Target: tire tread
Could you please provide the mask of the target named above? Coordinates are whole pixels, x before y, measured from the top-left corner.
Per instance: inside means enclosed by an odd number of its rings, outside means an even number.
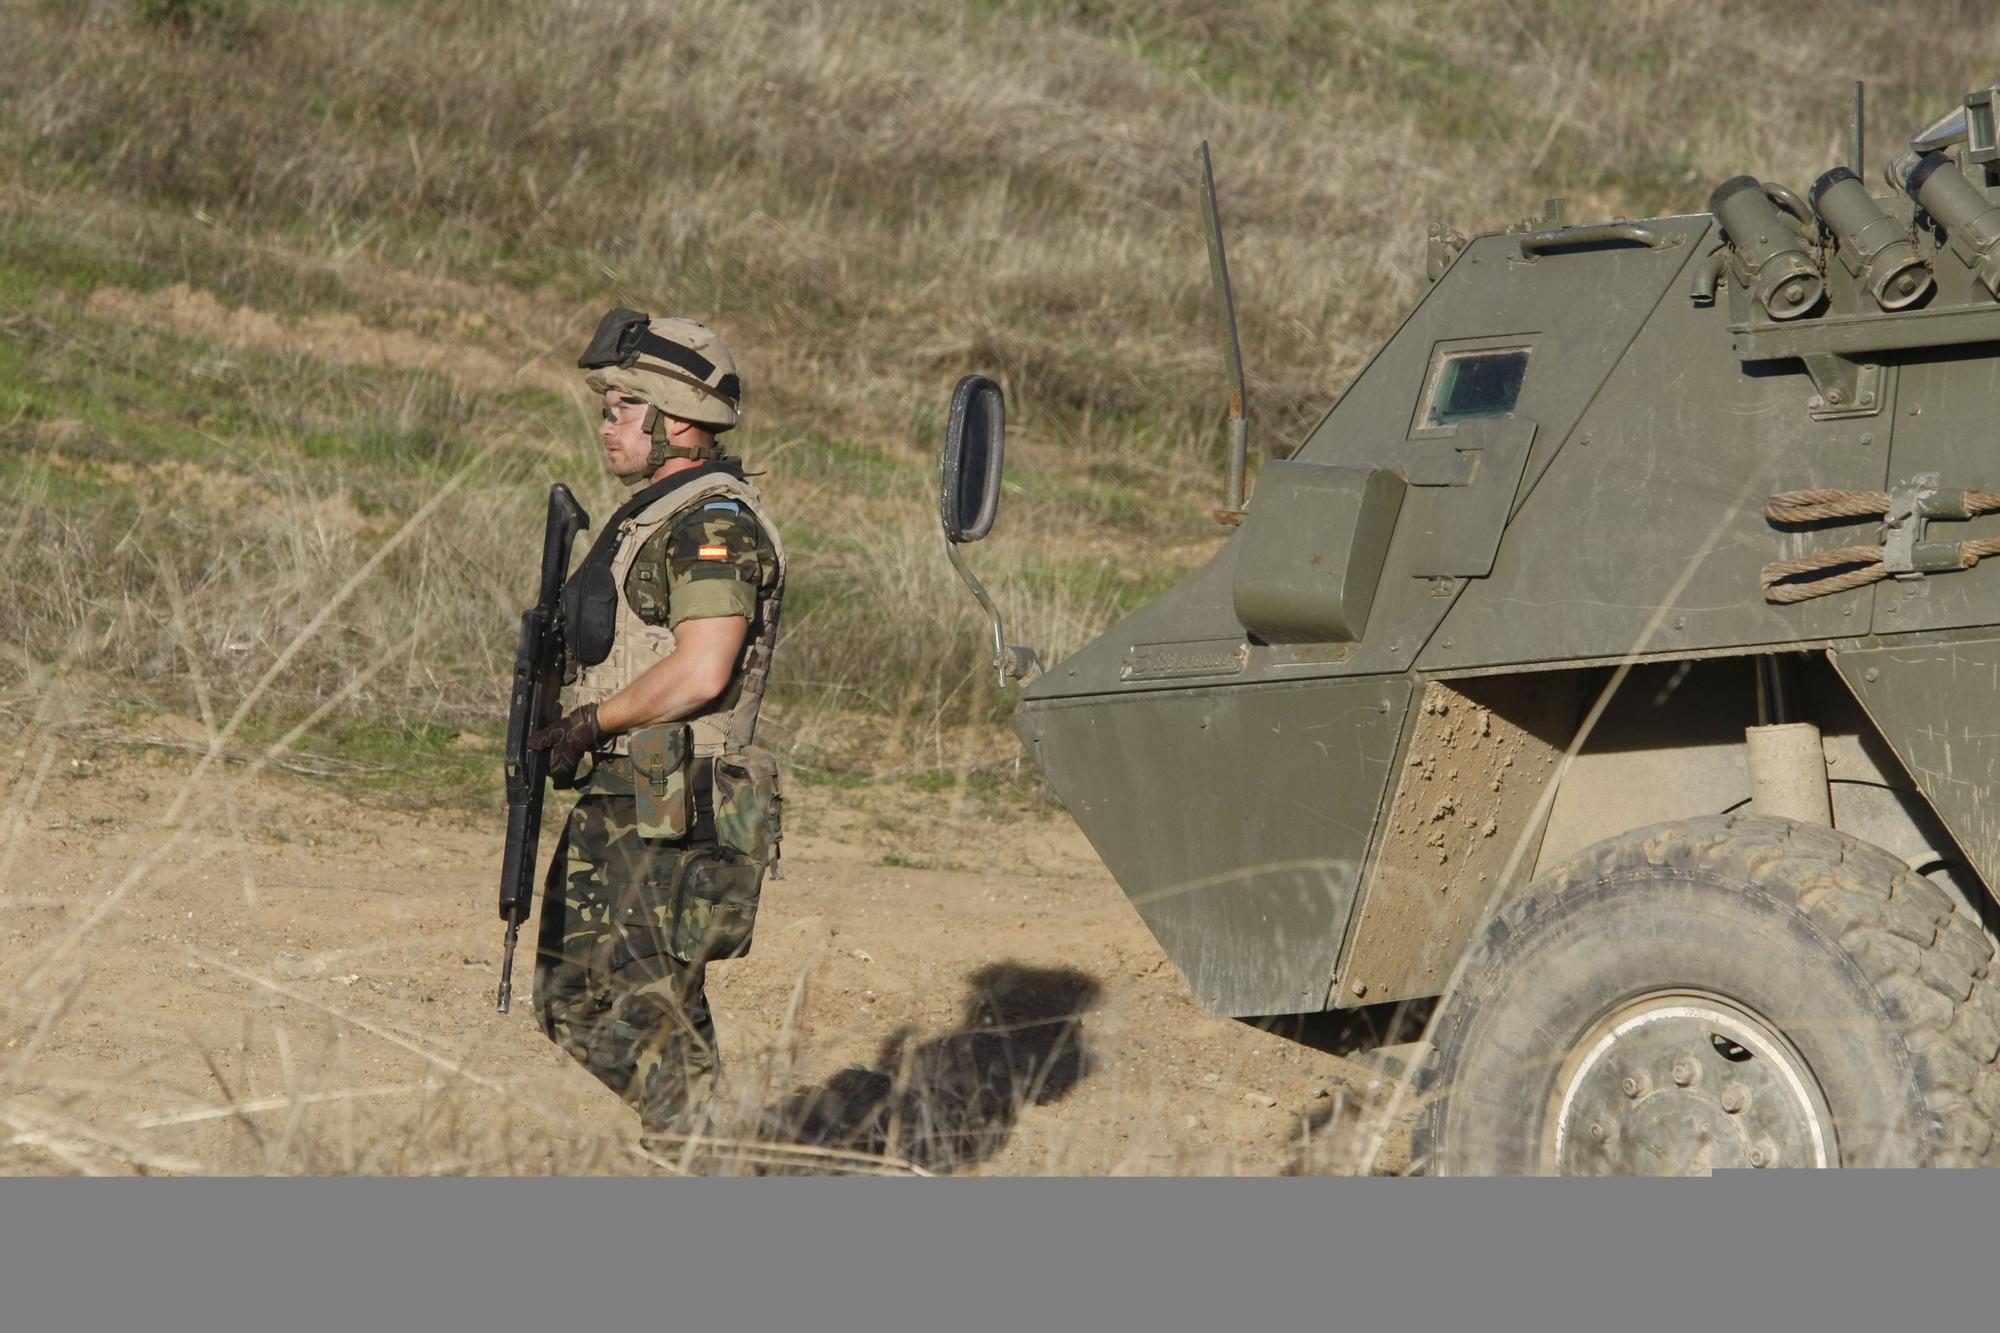
[[[1638,869],[1751,883],[1787,899],[1848,954],[1878,994],[1912,1054],[1912,1070],[1929,1116],[1928,1152],[1931,1165],[2000,1165],[2000,986],[1993,983],[1994,946],[1979,924],[1956,909],[1951,897],[1887,852],[1832,830],[1738,812],[1641,828],[1590,847],[1505,902],[1479,937],[1457,990],[1443,1000],[1433,1026],[1433,1039],[1441,1049],[1487,997],[1477,992],[1482,962],[1562,897]],[[1418,1090],[1425,1110],[1416,1127],[1414,1159],[1420,1170],[1434,1154],[1447,1112],[1446,1062],[1435,1053],[1421,1065]]]

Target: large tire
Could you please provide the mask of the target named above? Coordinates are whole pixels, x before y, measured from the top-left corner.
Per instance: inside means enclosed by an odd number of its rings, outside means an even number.
[[[1976,1165],[2000,1162],[1994,1131],[2000,1115],[2000,1001],[1989,938],[1937,887],[1886,852],[1829,829],[1738,813],[1638,829],[1588,849],[1502,906],[1475,946],[1459,985],[1443,1002],[1419,1085],[1426,1102],[1414,1141],[1416,1168],[1442,1174],[1667,1173],[1746,1165]]]

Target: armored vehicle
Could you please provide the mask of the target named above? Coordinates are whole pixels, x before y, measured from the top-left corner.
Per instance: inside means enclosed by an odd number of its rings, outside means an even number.
[[[2000,153],[1996,83],[1911,139],[1878,195],[1862,183],[1858,104],[1851,158],[1800,192],[1743,175],[1718,186],[1705,213],[1578,225],[1548,216],[1471,239],[1433,228],[1429,289],[1291,457],[1262,466],[1243,505],[1240,402],[1226,538],[1206,565],[1023,688],[1014,723],[1020,738],[1207,1012],[1224,1016],[1297,1014],[1437,996],[1414,1070],[1417,1168],[1440,1173],[1673,1173],[1733,1167],[2000,1163],[2000,1007],[1992,890],[2000,874],[2000,571],[1980,559],[2000,551]],[[970,376],[955,397],[943,462],[942,508],[952,559],[992,524],[1004,432],[998,387]],[[1002,673],[1031,674],[1030,653],[1008,647],[996,615],[992,644]],[[1210,232],[1225,329],[1232,328],[1219,227]]]

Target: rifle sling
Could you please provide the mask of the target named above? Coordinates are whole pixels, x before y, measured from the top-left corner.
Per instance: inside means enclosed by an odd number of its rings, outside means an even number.
[[[583,563],[609,565],[615,556],[622,524],[652,504],[684,486],[701,481],[719,470],[742,479],[742,469],[732,462],[716,461],[676,473],[639,491],[613,514],[599,533]]]

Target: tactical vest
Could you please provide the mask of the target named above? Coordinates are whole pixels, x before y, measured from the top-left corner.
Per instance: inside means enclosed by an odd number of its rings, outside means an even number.
[[[777,575],[767,596],[762,596],[730,684],[715,701],[682,720],[691,726],[696,756],[705,758],[752,744],[776,636],[787,563],[782,542],[763,509],[757,491],[746,482],[726,473],[717,473],[683,490],[674,490],[624,521],[610,570],[618,595],[615,636],[609,655],[599,664],[583,667],[573,687],[573,707],[603,702],[676,650],[676,636],[668,625],[647,623],[631,607],[624,588],[630,568],[646,541],[700,504],[721,497],[741,503],[769,539],[777,562]],[[626,754],[630,750],[627,736],[621,732],[599,747],[601,753]]]

